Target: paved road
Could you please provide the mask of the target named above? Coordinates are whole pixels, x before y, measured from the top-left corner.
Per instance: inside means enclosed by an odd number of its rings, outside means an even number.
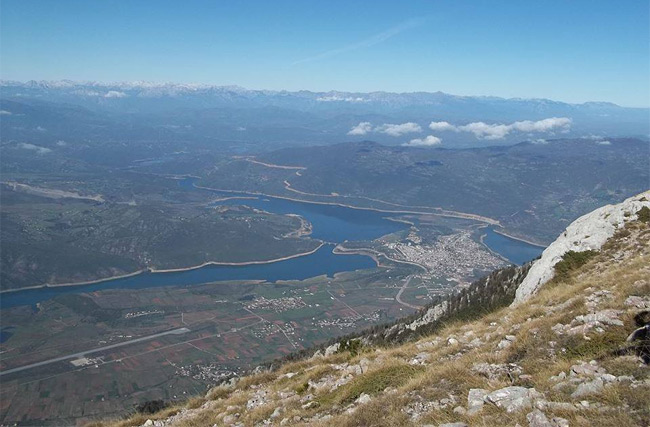
[[[153,339],[163,336],[170,335],[178,335],[190,332],[189,328],[180,328],[134,339],[114,344],[88,350],[68,355],[50,359],[32,364],[14,368],[8,370],[0,371],[0,376],[17,372],[70,359],[77,359],[83,357],[88,354],[99,352],[135,343]]]
[[[408,286],[412,278],[412,276],[408,276],[404,284],[400,289],[398,293],[395,298],[397,302],[407,307],[417,310],[419,310],[423,308],[422,306],[418,306],[414,305],[404,302],[401,298],[401,296],[404,291]]]

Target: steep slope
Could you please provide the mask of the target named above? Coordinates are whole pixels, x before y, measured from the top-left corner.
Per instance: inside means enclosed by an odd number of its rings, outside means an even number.
[[[607,240],[613,236],[616,231],[624,228],[627,222],[637,220],[640,209],[644,207],[650,208],[650,190],[630,198],[619,204],[603,206],[579,218],[569,225],[563,234],[543,251],[542,258],[535,262],[521,285],[517,290],[514,305],[519,304],[531,298],[539,289],[543,285],[553,278],[555,265],[570,251],[581,252],[600,249]]]
[[[360,340],[346,340],[308,359],[285,364],[272,371],[264,371],[212,389],[206,396],[152,415],[140,414],[112,424],[124,426],[151,425],[194,426],[217,425],[256,425],[389,426],[431,425],[642,426],[650,424],[650,377],[648,367],[640,356],[648,358],[647,326],[650,318],[650,209],[644,206],[628,216],[624,225],[587,257],[563,257],[560,274],[540,288],[538,293],[514,307],[502,307],[470,320],[450,319],[430,334],[426,326],[445,317],[435,309],[395,325],[395,336],[401,330],[414,332],[406,343],[383,347],[372,344],[371,334]],[[503,283],[517,283],[524,269],[502,274]],[[494,275],[480,283],[484,286],[498,277]],[[647,340],[627,341],[628,336]]]

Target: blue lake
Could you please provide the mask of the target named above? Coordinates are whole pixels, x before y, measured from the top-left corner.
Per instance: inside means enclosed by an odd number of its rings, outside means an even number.
[[[507,237],[494,231],[493,227],[488,227],[485,229],[485,236],[482,242],[491,249],[515,264],[520,265],[533,259],[539,257],[545,248]]]
[[[226,280],[243,280],[262,279],[272,282],[279,280],[299,280],[326,274],[330,276],[338,272],[372,268],[376,266],[375,262],[369,257],[361,255],[337,255],[332,253],[333,245],[325,245],[317,251],[310,255],[272,263],[241,266],[226,266],[212,265],[185,271],[161,273],[142,273],[134,276],[85,285],[31,289],[1,294],[0,299],[0,307],[5,308],[23,305],[32,305],[52,298],[60,294],[90,292],[108,289],[137,289],[167,286],[187,286]]]
[[[188,271],[164,273],[144,273],[126,278],[114,279],[88,285],[33,289],[7,293],[0,295],[0,307],[5,308],[23,305],[33,305],[62,294],[88,292],[109,289],[136,289],[166,286],[187,286],[226,280],[249,280],[258,279],[273,282],[279,280],[299,280],[326,274],[330,276],[338,272],[374,268],[376,263],[369,257],[360,255],[336,255],[332,253],[333,245],[328,243],[310,255],[272,263],[241,266],[208,266]],[[261,196],[247,199],[234,199],[222,201],[215,204],[237,205],[242,204],[258,209],[280,214],[299,214],[313,225],[312,237],[334,243],[349,241],[370,240],[407,228],[408,224],[387,220],[388,213],[330,205],[316,204]],[[543,249],[496,233],[489,227],[484,230],[486,234],[484,242],[488,247],[517,265],[539,256]],[[196,192],[192,179],[178,181],[180,186]],[[244,196],[251,195],[213,192],[221,197]]]

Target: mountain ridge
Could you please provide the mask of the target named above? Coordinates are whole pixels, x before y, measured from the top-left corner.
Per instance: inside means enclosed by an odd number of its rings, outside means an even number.
[[[525,97],[504,97],[493,95],[457,95],[440,91],[413,91],[409,92],[385,91],[354,92],[350,91],[332,90],[323,91],[302,89],[294,90],[251,89],[236,85],[223,85],[199,83],[158,82],[142,81],[124,81],[112,82],[67,80],[30,80],[26,81],[8,80],[0,80],[0,87],[17,87],[51,89],[64,89],[90,87],[105,89],[144,90],[167,89],[171,95],[175,91],[183,91],[187,93],[195,93],[201,91],[230,92],[239,94],[288,95],[301,95],[307,98],[314,98],[321,102],[373,102],[387,98],[408,97],[412,99],[423,98],[437,99],[442,98],[464,100],[506,101],[519,102],[535,102],[541,104],[551,104],[590,107],[625,108],[647,109],[647,107],[628,107],[605,101],[567,102],[545,98]],[[356,98],[362,95],[370,96],[360,101]]]

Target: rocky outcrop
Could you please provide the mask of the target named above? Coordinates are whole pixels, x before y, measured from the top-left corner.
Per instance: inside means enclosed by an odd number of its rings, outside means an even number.
[[[378,333],[367,334],[363,337],[365,344],[404,342],[413,337],[432,332],[443,322],[457,316],[476,311],[486,311],[495,309],[502,306],[506,306],[513,300],[515,291],[525,277],[530,267],[530,263],[525,265],[502,268],[476,281],[466,288],[438,303],[432,304],[417,314],[396,322],[385,330]]]
[[[624,227],[625,223],[637,219],[637,214],[644,206],[650,208],[650,190],[635,196],[630,198],[619,204],[613,205],[607,205],[593,211],[579,218],[569,225],[563,234],[545,249],[540,259],[533,263],[526,277],[516,291],[515,299],[512,305],[515,306],[531,298],[546,283],[554,277],[554,267],[563,257],[569,251],[581,252],[589,250],[599,250],[608,239],[613,236],[616,231]]]

